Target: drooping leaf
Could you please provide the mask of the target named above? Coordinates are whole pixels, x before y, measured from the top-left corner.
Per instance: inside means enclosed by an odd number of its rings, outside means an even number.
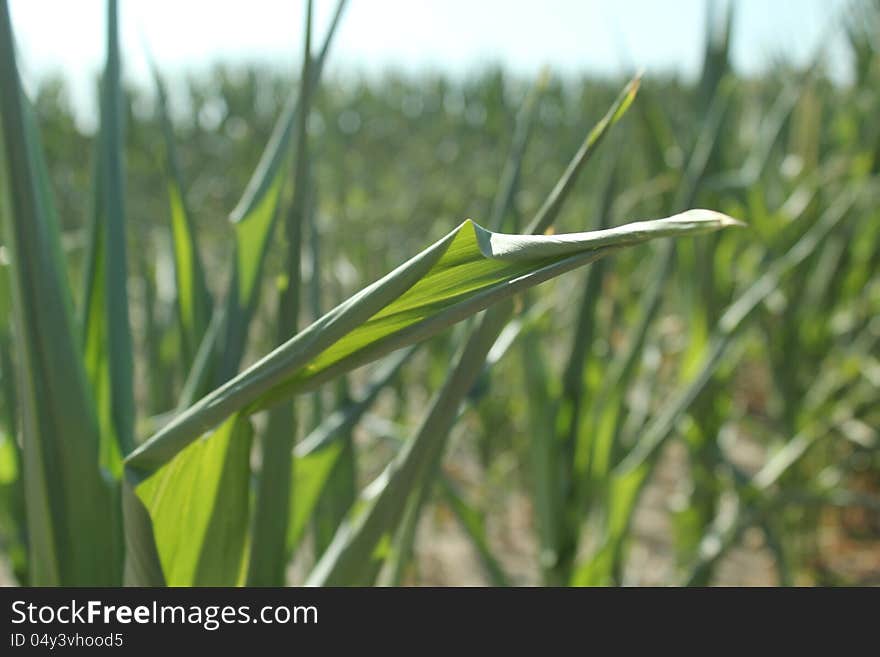
[[[468,316],[518,292],[616,251],[658,237],[696,235],[736,224],[735,220],[710,210],[693,210],[667,218],[631,223],[608,230],[548,236],[495,234],[468,220],[427,249],[332,310],[275,351],[183,412],[126,459],[129,466],[141,470],[159,467],[203,433],[236,412],[254,413],[293,393],[311,390],[324,382],[401,347],[421,341]]]
[[[639,222],[604,231],[550,236],[530,236],[494,234],[468,220],[440,241],[333,310],[259,362],[176,417],[167,426],[139,448],[126,460],[129,471],[145,476],[164,469],[193,441],[234,414],[246,415],[266,407],[286,395],[311,390],[317,385],[393,350],[424,339],[474,313],[548,279],[628,246],[656,237],[690,235],[720,229],[735,222],[729,218],[711,211],[696,210],[665,219]],[[145,536],[129,536],[130,541],[146,540]]]

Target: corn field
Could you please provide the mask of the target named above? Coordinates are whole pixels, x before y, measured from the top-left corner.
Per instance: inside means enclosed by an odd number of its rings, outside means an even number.
[[[7,1],[0,0],[0,551],[4,583],[38,586],[709,585],[878,585],[880,575],[880,3],[855,1],[840,18],[851,56],[847,82],[831,79],[821,51],[803,68],[781,63],[759,77],[742,77],[731,66],[732,13],[709,21],[701,75],[693,84],[673,77],[562,80],[549,71],[530,81],[493,68],[463,79],[389,74],[377,81],[336,79],[324,73],[347,2],[340,0],[327,34],[313,32],[310,1],[296,70],[218,67],[206,75],[171,81],[154,65],[151,90],[124,85],[116,0],[107,1],[106,61],[96,93],[100,110],[93,134],[78,127],[61,81],[49,79],[25,94]]]

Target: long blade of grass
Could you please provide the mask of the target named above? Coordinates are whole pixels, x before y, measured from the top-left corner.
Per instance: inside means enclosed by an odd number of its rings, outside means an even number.
[[[166,87],[157,67],[151,61],[158,102],[158,111],[164,139],[165,172],[168,191],[173,253],[173,259],[178,319],[180,329],[185,371],[190,371],[198,349],[208,329],[213,305],[212,297],[207,285],[196,233],[185,197],[185,188],[177,154],[172,124],[169,113]]]
[[[296,130],[299,113],[299,92],[293,91],[288,98],[267,145],[241,199],[230,215],[235,235],[232,271],[224,305],[215,312],[221,313],[218,330],[209,332],[204,338],[210,343],[199,348],[214,355],[210,358],[196,359],[199,370],[188,374],[188,380],[194,383],[203,382],[203,387],[188,386],[189,396],[183,400],[182,406],[187,406],[211,389],[226,382],[237,373],[245,350],[249,326],[259,301],[259,295],[266,257],[279,213],[285,182],[292,166],[293,154],[297,151]],[[309,83],[313,87],[318,83],[347,0],[339,0],[336,10],[321,49],[314,62]]]
[[[101,122],[97,140],[96,193],[86,286],[86,305],[83,311],[83,335],[86,367],[96,400],[101,436],[101,464],[116,477],[122,475],[121,457],[130,452],[134,445],[134,421],[133,347],[128,312],[127,271],[125,211],[124,207],[123,118],[117,7],[115,0],[108,0],[107,57],[101,88]]]
[[[700,234],[733,225],[737,222],[719,213],[706,210],[693,210],[667,218],[632,223],[602,231],[549,236],[495,234],[468,220],[427,249],[337,307],[275,351],[188,409],[135,451],[126,461],[131,468],[143,470],[164,464],[184,446],[235,412],[254,413],[295,392],[309,391],[343,373],[401,347],[418,342],[476,312],[550,278],[593,261],[620,248],[656,238]]]
[[[583,516],[585,511],[597,505],[604,490],[609,508],[607,527],[620,528],[622,524],[612,520],[616,508],[626,508],[631,492],[627,485],[615,492],[604,484],[614,463],[614,450],[618,444],[626,413],[625,394],[638,369],[638,363],[650,330],[661,308],[664,290],[672,273],[678,245],[671,241],[660,247],[648,278],[649,284],[639,301],[639,312],[623,351],[612,360],[603,379],[603,386],[579,429],[573,457],[574,497],[580,505],[580,510],[572,512],[574,520]],[[708,173],[718,147],[729,102],[729,94],[723,87],[716,95],[708,110],[708,116],[699,134],[675,195],[675,207],[685,207],[693,203],[700,185]],[[592,578],[604,571],[600,584],[619,566],[616,551],[601,549],[593,565],[579,569],[581,582],[588,571]],[[575,547],[569,554],[577,552]]]
[[[575,556],[579,534],[580,504],[578,483],[585,474],[575,458],[578,451],[578,433],[584,412],[585,381],[590,352],[597,333],[596,314],[607,262],[599,261],[587,270],[573,336],[562,381],[561,395],[554,407],[548,402],[545,407],[550,409],[533,430],[531,451],[535,481],[535,514],[541,548],[539,560],[545,582],[563,586],[568,581],[570,568]],[[616,169],[612,169],[602,194],[598,210],[599,228],[604,229],[611,225],[611,212],[616,190]],[[523,351],[524,368],[535,368],[531,354],[535,346],[525,343]]]
[[[299,146],[291,141],[296,137],[294,129],[299,115],[300,99],[296,93],[292,93],[241,201],[231,215],[237,231],[231,281],[224,306],[218,309],[197,353],[193,368],[187,378],[182,406],[188,405],[212,382],[223,383],[236,373],[244,350],[248,327],[257,303],[264,262],[279,210],[283,184],[291,165],[292,154]],[[156,474],[156,469],[136,474],[129,471],[125,487],[124,503],[126,544],[130,556],[126,566],[126,582],[155,585],[168,581],[161,555],[167,548],[157,544],[156,525],[160,520],[138,495],[146,475]],[[321,72],[346,1],[340,0],[309,82],[315,84]],[[233,544],[244,543],[247,526],[246,522],[234,526],[244,534],[235,537]],[[207,430],[220,423],[212,422],[210,427],[206,427],[180,445],[175,454]],[[198,468],[193,468],[178,476],[190,479],[198,476]],[[230,583],[231,573],[224,572],[211,575]],[[282,553],[284,549],[286,530],[274,534],[279,538]],[[223,513],[222,507],[207,499],[215,515]],[[289,477],[289,451],[281,460]],[[266,564],[277,576],[278,569],[276,562]],[[230,567],[230,561],[215,561],[219,567]],[[204,534],[190,539],[203,542],[207,540]],[[223,452],[229,458],[238,453],[234,451]],[[238,465],[227,463],[224,467],[232,468]],[[196,461],[204,460],[207,456],[197,456]],[[215,518],[211,526],[221,521]],[[196,577],[191,571],[187,577]]]

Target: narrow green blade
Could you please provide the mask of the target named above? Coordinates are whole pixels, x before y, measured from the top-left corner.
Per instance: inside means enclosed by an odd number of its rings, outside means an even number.
[[[247,581],[248,586],[279,586],[284,584],[287,529],[291,483],[290,455],[295,440],[297,423],[293,401],[288,401],[277,406],[270,411],[266,429],[261,438],[261,465],[258,473],[253,523],[251,529],[251,557],[248,564]],[[279,292],[276,322],[279,344],[298,332],[301,292],[301,252],[303,226],[305,222],[309,160],[307,124],[313,92],[311,81],[311,66],[312,2],[308,0],[306,7],[306,25],[301,74],[301,86],[296,125],[296,150],[293,177],[293,200],[282,226],[285,245],[283,267],[286,283]]]
[[[101,436],[101,465],[118,478],[121,474],[121,456],[131,451],[134,441],[133,347],[128,314],[126,239],[123,180],[123,117],[117,20],[117,2],[110,0],[108,6],[107,58],[101,90],[101,122],[98,137],[96,198],[90,244],[83,331],[86,367],[96,399]]]
[[[260,287],[267,253],[279,214],[284,187],[293,163],[293,155],[298,149],[298,135],[296,128],[300,114],[300,96],[294,91],[289,97],[268,144],[241,200],[231,214],[235,235],[232,277],[227,291],[223,330],[216,337],[221,341],[217,350],[219,361],[212,380],[214,385],[223,384],[237,373],[244,353],[250,323],[259,301]],[[340,0],[321,50],[315,60],[309,83],[313,88],[319,80],[346,0]]]
[[[387,468],[370,489],[371,497],[366,502],[368,510],[341,528],[332,547],[316,567],[308,581],[313,584],[363,584],[368,582],[377,562],[384,558],[378,547],[390,542],[406,512],[410,527],[416,523],[418,509],[412,505],[424,498],[441,464],[447,438],[462,402],[483,370],[486,359],[512,315],[512,304],[506,303],[492,308],[482,317],[468,337],[439,393],[435,396],[415,437]],[[631,104],[640,84],[637,77],[626,86],[606,113],[586,137],[529,226],[527,240],[544,240],[536,235],[542,233],[555,221],[581,170],[609,131]],[[394,558],[399,562],[408,558],[399,552]]]
[[[467,503],[451,481],[447,477],[443,476],[440,481],[444,499],[454,513],[463,529],[470,539],[493,586],[505,587],[510,586],[510,581],[501,564],[491,550],[488,540],[484,517],[475,507]]]
[[[158,109],[164,139],[166,184],[168,189],[171,230],[173,241],[173,258],[178,318],[180,327],[185,371],[192,367],[199,345],[204,338],[209,326],[213,302],[210,292],[207,287],[205,273],[191,216],[185,200],[184,186],[177,155],[172,125],[169,114],[166,87],[154,64],[153,74],[158,96]]]

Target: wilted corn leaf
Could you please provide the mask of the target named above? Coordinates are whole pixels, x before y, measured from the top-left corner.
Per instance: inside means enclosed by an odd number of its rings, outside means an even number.
[[[308,390],[394,350],[422,340],[500,300],[621,248],[659,237],[694,235],[717,230],[737,223],[733,219],[709,210],[693,210],[667,218],[637,222],[602,231],[545,236],[495,234],[468,220],[432,246],[329,312],[278,349],[185,411],[130,456],[128,466],[141,470],[160,466],[198,436],[241,409],[249,414],[261,410],[287,395]]]
[[[602,231],[550,236],[505,235],[488,231],[469,220],[417,256],[340,305],[259,362],[192,406],[139,448],[126,461],[132,473],[150,474],[166,465],[199,436],[236,413],[246,415],[265,408],[287,395],[310,390],[330,379],[403,346],[418,342],[485,308],[516,293],[627,246],[657,237],[691,235],[720,229],[735,222],[728,217],[708,210],[695,210],[664,219],[634,223]],[[129,536],[129,540],[146,540],[144,535]]]

